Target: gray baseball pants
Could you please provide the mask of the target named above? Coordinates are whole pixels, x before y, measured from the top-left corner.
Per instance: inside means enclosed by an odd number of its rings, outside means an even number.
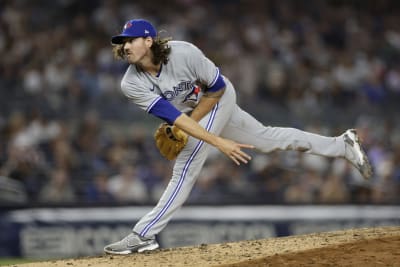
[[[343,138],[339,137],[327,137],[307,132],[292,128],[285,128],[265,126],[249,114],[241,109],[236,103],[236,96],[235,91],[231,83],[226,79],[227,86],[223,96],[218,103],[199,123],[210,132],[235,141],[241,143],[250,144],[255,146],[257,150],[266,153],[278,150],[295,150],[328,157],[340,157],[344,156],[345,150],[345,144]],[[157,204],[152,210],[141,218],[134,228],[133,231],[144,237],[153,237],[164,229],[169,221],[186,200],[198,176],[207,157],[210,145],[192,137],[189,137],[188,143],[178,156],[174,166],[171,180]]]

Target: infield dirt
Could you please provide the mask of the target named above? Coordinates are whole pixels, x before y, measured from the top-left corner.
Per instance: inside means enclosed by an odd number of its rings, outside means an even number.
[[[373,266],[400,266],[400,225],[391,227],[365,228],[285,237],[217,244],[202,245],[191,247],[184,247],[169,249],[163,249],[145,253],[125,256],[113,256],[107,255],[83,258],[32,263],[10,266],[29,267],[86,267],[90,266],[103,267],[131,266],[152,267],[160,266],[164,267],[168,266],[173,267],[177,266],[204,267],[212,266],[225,267],[281,266],[360,266],[364,267]]]

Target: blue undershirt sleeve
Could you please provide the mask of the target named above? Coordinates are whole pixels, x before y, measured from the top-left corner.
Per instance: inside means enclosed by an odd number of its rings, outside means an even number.
[[[224,88],[226,85],[222,76],[220,75],[219,74],[215,81],[206,91],[209,92],[216,92]]]
[[[183,113],[177,109],[169,102],[163,98],[160,98],[151,108],[148,112],[153,115],[158,117],[163,120],[167,122],[168,124],[173,125],[177,117],[178,117]]]

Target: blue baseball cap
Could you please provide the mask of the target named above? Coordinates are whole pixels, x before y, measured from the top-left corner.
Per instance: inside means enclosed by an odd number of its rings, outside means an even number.
[[[142,19],[133,19],[135,20],[130,20],[125,23],[122,33],[120,35],[112,36],[111,41],[112,44],[121,44],[123,43],[123,39],[127,37],[134,37],[132,38],[141,37],[156,37],[157,33],[155,28],[154,27],[149,21]]]

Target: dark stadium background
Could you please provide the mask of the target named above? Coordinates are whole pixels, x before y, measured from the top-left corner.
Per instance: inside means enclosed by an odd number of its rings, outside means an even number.
[[[34,208],[87,207],[138,207],[154,205],[168,180],[172,164],[161,158],[154,144],[153,133],[160,120],[147,115],[125,99],[119,91],[120,80],[126,68],[126,63],[114,60],[111,52],[110,37],[118,33],[126,20],[133,18],[144,18],[153,22],[164,36],[192,42],[202,49],[235,85],[240,106],[267,125],[298,128],[325,135],[339,135],[348,128],[358,128],[375,173],[371,181],[364,181],[354,168],[341,159],[329,159],[293,152],[276,152],[266,155],[254,153],[251,164],[238,167],[215,150],[211,154],[185,206],[245,205],[398,205],[400,201],[400,41],[399,1],[287,1],[217,1],[195,0],[155,1],[103,1],[55,0],[51,1],[3,0],[0,4],[0,202],[2,214]]]

